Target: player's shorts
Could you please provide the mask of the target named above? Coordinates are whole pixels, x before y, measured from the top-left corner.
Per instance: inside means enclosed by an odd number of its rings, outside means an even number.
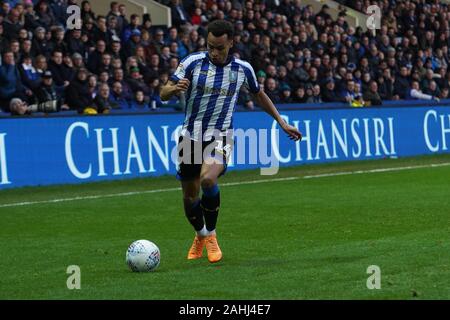
[[[231,135],[226,131],[218,136],[214,136],[208,141],[196,141],[184,136],[180,136],[177,147],[178,153],[178,163],[179,167],[176,175],[178,180],[185,181],[190,181],[200,177],[201,169],[206,160],[210,160],[214,159],[214,161],[224,164],[224,169],[220,175],[221,176],[225,174],[227,169],[227,165],[233,146],[234,142]]]

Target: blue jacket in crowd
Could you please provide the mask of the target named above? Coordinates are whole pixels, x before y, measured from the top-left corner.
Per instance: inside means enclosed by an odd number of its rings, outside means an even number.
[[[4,99],[11,98],[17,92],[23,92],[23,86],[21,81],[20,74],[16,66],[17,65],[2,65],[0,68],[0,98]]]

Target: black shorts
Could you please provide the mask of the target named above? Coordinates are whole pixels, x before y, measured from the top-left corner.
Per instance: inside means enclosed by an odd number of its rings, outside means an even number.
[[[233,146],[234,142],[232,138],[229,134],[226,133],[219,136],[214,136],[210,141],[196,141],[186,137],[180,136],[177,147],[178,153],[178,164],[177,179],[183,181],[189,181],[200,177],[201,169],[205,159],[212,158],[220,161],[224,165],[224,169],[220,176],[224,175],[227,169],[227,165]]]

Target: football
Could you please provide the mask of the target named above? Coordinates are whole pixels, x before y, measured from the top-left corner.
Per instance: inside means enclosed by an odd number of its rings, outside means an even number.
[[[160,251],[158,247],[152,242],[147,240],[137,240],[132,243],[128,248],[126,255],[126,262],[130,269],[134,272],[148,272],[155,271],[158,267],[160,263]]]

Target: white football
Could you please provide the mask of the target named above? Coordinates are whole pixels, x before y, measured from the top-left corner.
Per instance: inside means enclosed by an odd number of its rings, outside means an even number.
[[[137,240],[130,245],[126,253],[126,262],[130,269],[135,272],[148,272],[156,270],[160,263],[160,251],[158,247],[152,242],[147,240]]]

